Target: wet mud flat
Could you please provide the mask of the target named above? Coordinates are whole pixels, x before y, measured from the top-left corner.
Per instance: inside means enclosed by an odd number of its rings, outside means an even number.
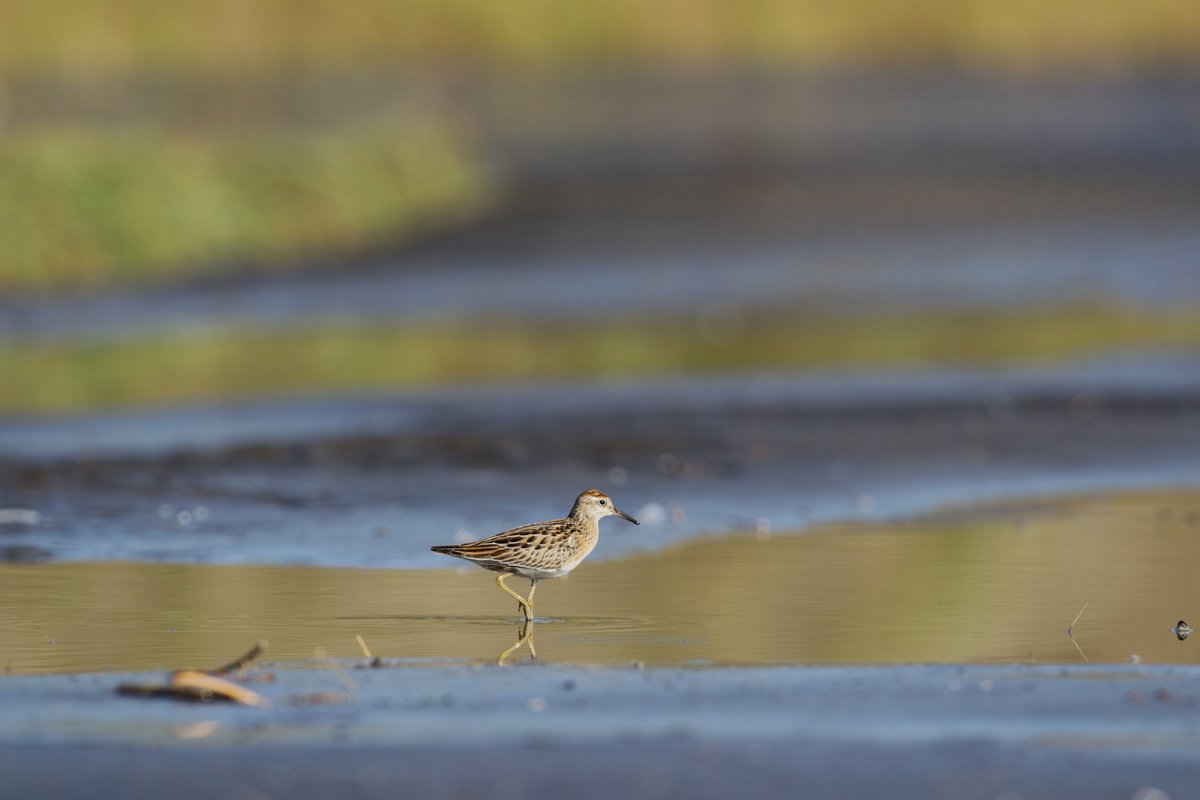
[[[1200,700],[1200,674],[1195,666],[929,666],[664,669],[394,664],[373,670],[345,662],[318,668],[265,664],[276,680],[256,686],[272,703],[265,709],[120,698],[112,691],[119,681],[149,677],[123,674],[3,679],[0,690],[6,712],[0,719],[0,769],[13,796],[95,797],[98,785],[128,797],[376,797],[415,793],[430,797],[515,796],[560,792],[581,797],[612,796],[771,797],[788,788],[814,797],[869,796],[904,798],[1072,798],[1191,797],[1200,771],[1194,755],[1200,736],[1195,709]]]
[[[793,377],[756,374],[643,383],[564,384],[335,399],[292,400],[40,420],[12,419],[0,422],[0,477],[5,506],[37,513],[0,524],[0,547],[9,561],[85,559],[374,567],[437,567],[440,561],[427,546],[560,515],[584,487],[604,488],[644,523],[636,532],[607,536],[593,558],[611,558],[665,547],[700,535],[799,529],[827,521],[904,518],[946,506],[1108,489],[1190,486],[1200,484],[1200,371],[1190,359],[1130,359],[1058,368]]]
[[[1139,363],[1053,372],[697,381],[657,386],[512,390],[115,415],[4,427],[5,486],[41,520],[4,524],[5,545],[34,553],[2,566],[0,632],[13,672],[68,672],[0,677],[0,769],[6,788],[21,796],[94,797],[98,785],[126,797],[523,796],[775,796],[800,787],[808,797],[1189,798],[1200,775],[1196,638],[1178,642],[1168,628],[1196,607],[1195,581],[1179,567],[1196,529],[1197,372],[1184,363]],[[606,531],[595,561],[539,592],[538,662],[522,647],[495,666],[518,632],[511,610],[482,572],[444,570],[425,550],[431,539],[562,513],[554,503],[598,479],[646,522],[636,538]],[[271,681],[249,684],[271,702],[263,709],[117,696],[118,683],[161,681],[165,670],[237,652],[265,633],[272,639]],[[1064,500],[1063,492],[1148,488],[1139,499]],[[356,656],[356,632],[384,659],[376,670]],[[339,570],[335,567],[406,566],[406,570]],[[1071,641],[1064,631],[1087,603]]]
[[[487,577],[477,572],[68,562],[0,566],[0,650],[8,659],[0,690],[0,773],[15,796],[94,797],[100,785],[123,797],[512,797],[554,792],[576,796],[772,797],[799,789],[808,797],[971,798],[1187,798],[1200,775],[1198,640],[1172,635],[1173,614],[1200,602],[1177,557],[1195,535],[1200,497],[1191,490],[974,508],[900,525],[833,526],[796,535],[733,536],[581,567],[571,581],[548,584],[540,607],[554,612],[523,631]],[[272,637],[268,655],[232,679],[266,699],[263,708],[118,695],[121,684],[163,685],[166,669],[227,661],[260,634]],[[354,634],[363,635],[375,656],[359,653]]]

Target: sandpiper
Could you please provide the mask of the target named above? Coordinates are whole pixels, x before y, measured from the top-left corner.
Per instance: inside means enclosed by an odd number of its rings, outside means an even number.
[[[527,623],[533,620],[533,598],[538,580],[566,575],[583,561],[597,544],[599,536],[598,520],[609,515],[618,516],[636,525],[637,520],[617,508],[609,496],[599,490],[587,490],[579,495],[567,517],[550,521],[530,524],[511,529],[477,541],[457,545],[435,546],[431,548],[434,552],[455,556],[472,562],[486,569],[501,573],[496,580],[500,588],[517,600]],[[531,586],[528,597],[522,597],[504,583],[513,574],[529,579]]]

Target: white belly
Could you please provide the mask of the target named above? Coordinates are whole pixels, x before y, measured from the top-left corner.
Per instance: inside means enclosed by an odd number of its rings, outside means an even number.
[[[521,577],[532,580],[538,580],[562,577],[571,571],[578,564],[578,560],[568,566],[556,569],[525,567],[509,567],[513,573]]]

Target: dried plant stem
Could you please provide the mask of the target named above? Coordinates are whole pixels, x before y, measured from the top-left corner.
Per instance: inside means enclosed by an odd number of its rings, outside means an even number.
[[[260,640],[252,649],[233,661],[217,669],[210,671],[214,675],[222,675],[241,670],[245,666],[259,657],[267,650],[268,644],[266,640]]]
[[[1076,641],[1073,636],[1073,627],[1080,620],[1090,601],[1085,603],[1076,616],[1067,630],[1068,637],[1076,648],[1083,660],[1090,663],[1090,661],[1081,647]]]
[[[168,684],[119,684],[116,691],[120,695],[146,697],[167,697],[184,700],[204,702],[219,700],[231,701],[254,707],[264,707],[269,704],[267,698],[219,676],[241,670],[267,650],[267,642],[261,639],[251,650],[233,661],[215,670],[205,671],[190,669],[178,670],[170,674]]]
[[[1083,606],[1070,625],[1067,630],[1068,635],[1071,636],[1072,632],[1074,626],[1079,620],[1088,606],[1090,601],[1085,602]]]

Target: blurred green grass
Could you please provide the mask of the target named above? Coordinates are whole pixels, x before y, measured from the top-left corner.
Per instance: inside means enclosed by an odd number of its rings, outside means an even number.
[[[151,131],[53,131],[0,137],[0,292],[84,288],[223,273],[252,264],[304,263],[380,241],[396,241],[471,217],[487,204],[488,190],[484,174],[453,137],[434,125],[377,125],[365,129],[306,135],[259,131],[215,137]]]
[[[162,3],[149,0],[0,0],[0,126],[9,126],[0,143],[0,293],[74,290],[176,280],[255,266],[286,268],[301,261],[403,242],[433,228],[448,228],[478,212],[495,193],[484,179],[483,157],[438,121],[442,98],[419,98],[403,118],[381,123],[337,119],[339,104],[319,92],[335,124],[321,135],[295,122],[289,100],[275,98],[269,87],[314,85],[330,77],[371,75],[421,96],[421,81],[432,75],[556,76],[566,72],[621,72],[636,77],[638,70],[850,69],[908,67],[1048,73],[1160,71],[1200,65],[1200,4],[1192,0],[1008,0],[842,0],[612,0],[579,4],[552,0],[362,0],[351,7],[328,0],[217,0]],[[54,88],[70,85],[86,98],[86,121],[61,114]],[[8,101],[7,87],[19,87],[38,110]]]
[[[622,319],[555,325],[489,320],[401,326],[354,326],[272,331],[214,330],[199,334],[165,334],[132,340],[12,344],[0,350],[0,413],[49,413],[236,399],[266,394],[401,389],[555,379],[605,380],[739,370],[893,368],[1049,363],[1122,349],[1157,348],[1195,349],[1200,342],[1200,316],[1193,308],[1139,310],[1087,305],[1006,311],[933,312],[879,315],[869,320],[798,312],[761,313],[721,328],[691,319]]]
[[[546,70],[638,65],[725,66],[765,64],[836,66],[931,64],[1005,68],[1157,66],[1200,61],[1200,7],[1192,0],[903,0],[611,0],[573,3],[550,0],[360,0],[349,7],[333,0],[257,0],[216,0],[163,3],[152,0],[47,0],[37,3],[7,1],[0,33],[0,74],[68,69],[94,73],[158,71],[300,71],[392,68],[417,65],[475,69]]]

